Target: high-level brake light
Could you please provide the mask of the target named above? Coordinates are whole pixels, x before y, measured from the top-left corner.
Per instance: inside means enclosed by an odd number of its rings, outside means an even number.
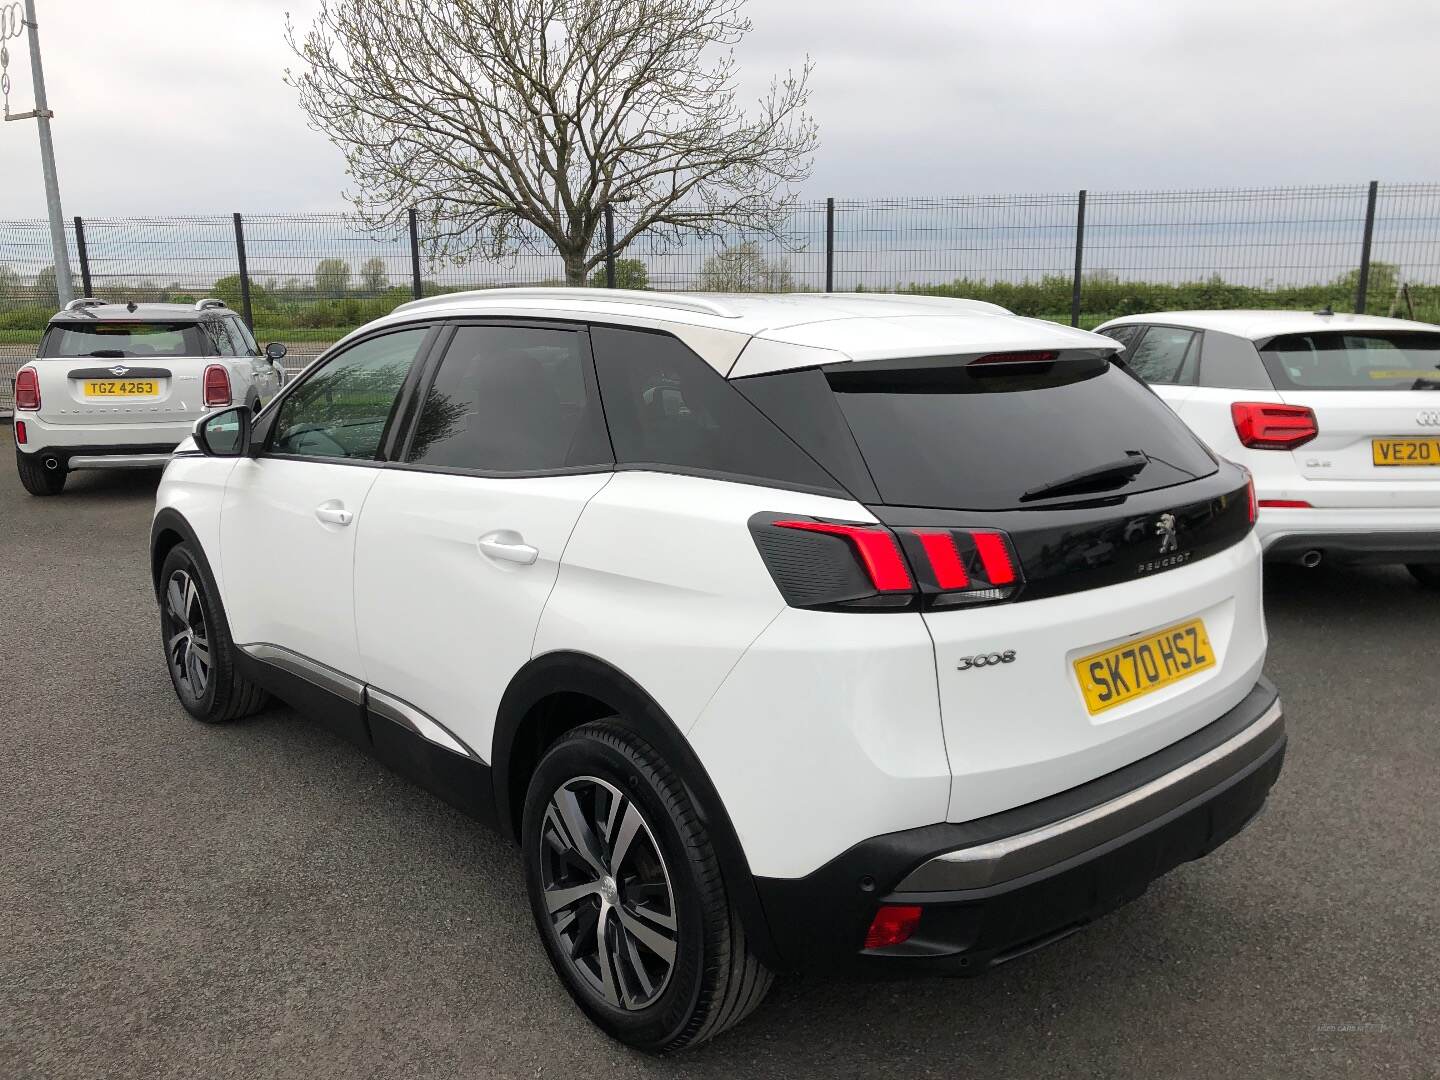
[[[1290,450],[1314,439],[1318,434],[1318,426],[1315,415],[1309,407],[1268,403],[1238,402],[1231,405],[1232,418],[1238,438],[1245,447],[1252,449]]]
[[[1057,359],[1058,353],[1054,351],[1036,351],[1019,351],[987,354],[970,361],[967,366],[971,367],[986,365],[1039,363],[1048,363]]]

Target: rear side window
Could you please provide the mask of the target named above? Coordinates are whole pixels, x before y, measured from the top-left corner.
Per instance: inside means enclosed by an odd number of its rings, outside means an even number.
[[[1358,333],[1340,332],[1281,335],[1260,348],[1261,357],[1277,389],[1342,390],[1440,390],[1440,333],[1417,331]]]
[[[1194,362],[1190,359],[1197,334],[1193,331],[1165,326],[1150,326],[1137,344],[1127,348],[1126,361],[1128,367],[1148,383],[1165,385],[1193,382]]]
[[[47,329],[38,352],[39,357],[149,358],[159,357],[192,357],[214,354],[206,347],[204,336],[195,322],[77,322],[51,323]]]
[[[672,469],[838,492],[839,484],[708,364],[672,335],[594,326],[591,333],[605,413],[618,464]]]
[[[1127,324],[1100,330],[1097,333],[1110,337],[1118,342],[1127,349],[1132,345],[1137,335],[1145,328],[1141,325]]]
[[[966,367],[964,361],[903,369],[867,369],[867,365],[838,365],[826,374],[885,505],[986,510],[1046,505],[1028,493],[1144,454],[1147,463],[1131,479],[1097,483],[1090,490],[1100,495],[1119,490],[1127,494],[1181,483],[1216,471],[1214,460],[1171,410],[1126,371],[1104,360],[1090,358],[994,369]],[[1066,498],[1082,497],[1072,488]]]
[[[394,332],[360,342],[337,354],[295,386],[282,400],[274,424],[269,450],[273,453],[307,458],[375,460],[395,403],[429,328],[419,327]]]
[[[434,380],[425,395],[406,461],[429,466],[504,472],[531,472],[611,465],[612,457],[594,383],[585,333],[528,327],[462,326],[457,329]]]

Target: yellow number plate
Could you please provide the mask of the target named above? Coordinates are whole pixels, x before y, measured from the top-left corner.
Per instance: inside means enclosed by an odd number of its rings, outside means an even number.
[[[1440,438],[1392,438],[1372,440],[1372,459],[1375,466],[1440,466]]]
[[[1202,620],[1196,619],[1073,661],[1089,713],[1094,715],[1186,678],[1215,665],[1215,658]]]
[[[149,397],[158,395],[158,384],[153,380],[87,380],[84,385],[84,396],[89,397]]]

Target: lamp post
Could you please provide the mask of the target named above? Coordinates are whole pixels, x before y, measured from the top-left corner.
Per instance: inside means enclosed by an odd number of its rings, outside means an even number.
[[[29,29],[29,45],[35,102],[33,111],[11,115],[9,108],[9,73],[0,74],[4,95],[4,121],[12,121],[34,118],[38,121],[42,167],[54,260],[55,277],[59,303],[62,307],[73,298],[72,282],[50,126],[53,113],[48,109],[38,37],[34,0],[24,0],[24,13],[22,18],[20,2],[13,2],[0,6],[0,67],[9,64],[4,42],[22,35],[25,29]]]

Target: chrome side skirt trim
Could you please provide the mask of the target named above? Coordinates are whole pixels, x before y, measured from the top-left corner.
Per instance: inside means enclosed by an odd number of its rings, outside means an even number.
[[[237,646],[253,659],[280,669],[354,704],[363,704],[365,687],[363,683],[339,671],[286,648],[268,643],[256,643]]]
[[[1281,704],[1278,699],[1256,722],[1196,759],[1133,790],[1076,815],[1018,835],[937,855],[914,870],[896,887],[896,894],[980,889],[1006,882],[1071,858],[1165,815],[1220,783],[1260,757],[1279,736],[1284,723]]]
[[[371,713],[391,721],[441,747],[475,761],[485,763],[478,755],[440,723],[407,702],[367,686],[366,691],[366,706]]]
[[[82,455],[69,458],[67,467],[69,471],[92,469],[127,469],[164,468],[171,461],[172,454],[138,454],[134,455]]]

